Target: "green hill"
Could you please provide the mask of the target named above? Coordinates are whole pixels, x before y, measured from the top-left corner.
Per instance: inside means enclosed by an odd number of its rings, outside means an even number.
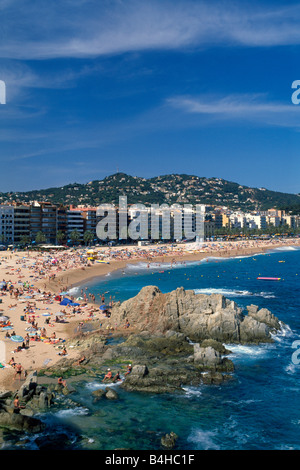
[[[208,204],[218,206],[226,206],[231,209],[252,210],[266,210],[272,208],[291,210],[295,213],[300,213],[300,195],[272,191],[264,188],[252,188],[218,178],[206,178],[193,175],[177,174],[163,175],[148,179],[140,177],[135,177],[122,173],[117,173],[100,180],[95,180],[84,184],[74,183],[59,187],[23,192],[0,193],[0,203],[40,201],[50,201],[54,203],[97,206],[102,203],[118,203],[119,196],[127,196],[128,204],[141,203],[148,205],[155,204],[171,203]]]

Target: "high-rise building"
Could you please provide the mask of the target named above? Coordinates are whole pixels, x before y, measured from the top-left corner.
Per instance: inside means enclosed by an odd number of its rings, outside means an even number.
[[[29,205],[13,205],[14,213],[14,243],[18,243],[22,242],[25,238],[29,241],[31,237],[30,230],[30,214],[31,214]]]
[[[81,212],[81,210],[75,209],[73,209],[73,208],[66,211],[67,231],[67,237],[69,241],[72,232],[76,231],[79,233],[81,242],[83,240],[84,228],[84,223],[83,216]]]
[[[14,241],[14,208],[11,206],[0,206],[0,243],[3,244],[3,243],[12,244]]]
[[[92,232],[96,237],[97,217],[97,208],[93,207],[86,207],[82,208],[78,208],[81,212],[83,218],[84,226],[84,231],[88,231]]]
[[[57,206],[48,202],[35,202],[30,205],[30,217],[31,239],[34,240],[39,232],[42,232],[45,237],[45,243],[56,244],[57,224]]]

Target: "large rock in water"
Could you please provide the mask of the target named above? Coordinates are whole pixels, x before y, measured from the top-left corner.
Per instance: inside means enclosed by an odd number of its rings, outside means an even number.
[[[211,338],[221,342],[233,343],[262,342],[271,341],[271,332],[276,331],[280,328],[279,320],[266,309],[259,310],[257,306],[250,306],[248,314],[243,314],[242,309],[238,307],[236,303],[227,299],[223,295],[217,294],[208,295],[202,294],[195,294],[193,290],[186,290],[182,287],[164,295],[156,286],[146,286],[134,297],[122,303],[115,304],[111,311],[111,322],[123,325],[127,319],[134,328],[152,333],[165,333],[170,330],[182,333],[194,341],[200,341]]]

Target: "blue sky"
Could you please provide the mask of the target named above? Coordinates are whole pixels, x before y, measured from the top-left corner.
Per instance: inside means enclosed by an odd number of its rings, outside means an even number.
[[[6,104],[0,104],[0,191],[20,191],[60,186],[75,182],[83,183],[104,177],[118,171],[147,178],[163,174],[182,173],[208,177],[219,177],[246,185],[293,193],[300,193],[300,106],[292,104],[292,82],[300,78],[300,3],[291,1],[256,1],[140,0],[38,0],[0,0],[0,79],[6,83]]]

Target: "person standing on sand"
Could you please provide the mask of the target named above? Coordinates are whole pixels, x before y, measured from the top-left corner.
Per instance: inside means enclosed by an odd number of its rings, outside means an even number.
[[[16,370],[14,378],[14,381],[18,375],[19,377],[20,382],[21,380],[21,376],[23,368],[20,363],[19,363],[15,365],[15,370]]]

